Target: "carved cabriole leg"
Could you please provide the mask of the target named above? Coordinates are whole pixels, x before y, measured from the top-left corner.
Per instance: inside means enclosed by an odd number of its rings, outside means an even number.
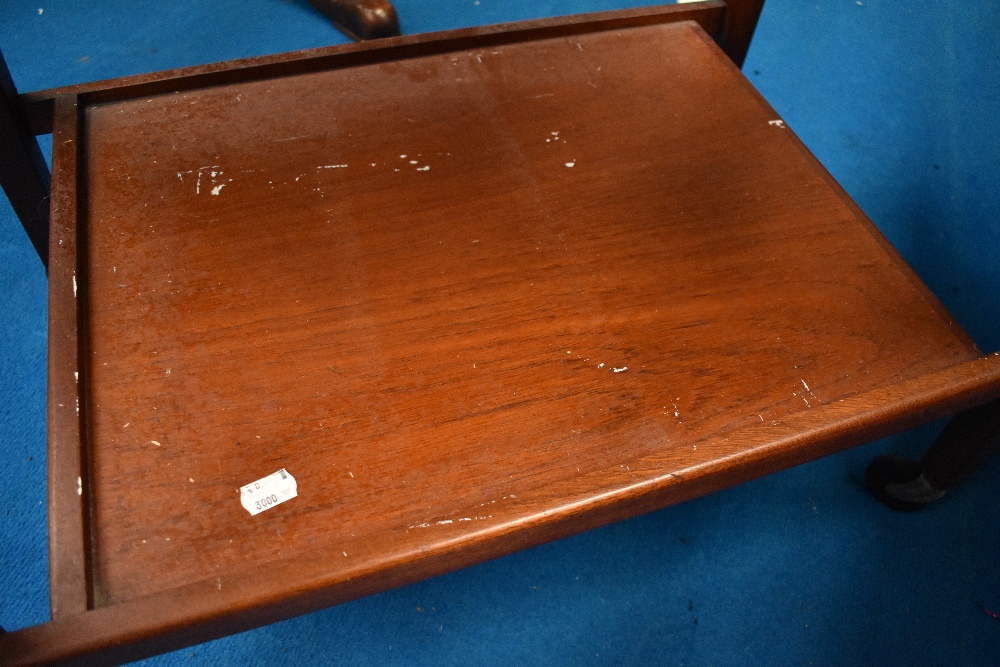
[[[889,507],[902,511],[915,511],[940,498],[949,490],[961,483],[984,464],[992,453],[1000,447],[1000,400],[958,414],[951,420],[938,438],[925,453],[919,462],[900,456],[887,455],[876,458],[866,471],[866,484],[872,494]]]
[[[400,35],[400,29],[396,10],[389,0],[310,0],[311,4],[331,20],[337,28],[353,39],[364,40]]]

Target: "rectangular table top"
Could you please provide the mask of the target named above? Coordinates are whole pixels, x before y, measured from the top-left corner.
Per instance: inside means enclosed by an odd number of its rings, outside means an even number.
[[[449,48],[398,59],[87,104],[80,110],[79,260],[72,293],[53,282],[57,303],[80,303],[80,404],[84,462],[78,492],[85,508],[89,606],[98,610],[153,596],[187,603],[195,616],[286,602],[284,613],[379,590],[713,490],[939,415],[995,386],[999,374],[791,131],[696,24],[684,22]],[[296,480],[297,496],[252,515],[241,503],[240,488],[281,469]]]

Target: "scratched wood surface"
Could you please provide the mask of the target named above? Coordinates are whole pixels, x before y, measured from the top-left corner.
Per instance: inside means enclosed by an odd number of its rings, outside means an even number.
[[[611,13],[585,24],[570,18],[388,41],[361,54],[304,52],[262,62],[219,64],[220,79],[198,69],[38,94],[38,109],[57,101],[50,299],[50,468],[53,622],[0,636],[0,664],[117,664],[232,633],[448,571],[708,492],[1000,398],[1000,354],[985,358],[701,28]],[[238,487],[283,467],[297,477],[299,497],[252,517],[239,504]],[[721,3],[705,3],[699,16],[716,26]],[[685,17],[675,8],[661,8],[664,21]]]
[[[84,405],[90,463],[86,481],[94,606],[102,607],[207,581],[306,554],[376,561],[397,543],[428,550],[563,510],[582,491],[594,497],[753,451],[797,415],[979,358],[974,346],[726,58],[692,23],[595,33],[225,86],[92,106],[84,114],[87,169]],[[298,497],[253,517],[240,505],[239,487],[283,468],[298,480]]]

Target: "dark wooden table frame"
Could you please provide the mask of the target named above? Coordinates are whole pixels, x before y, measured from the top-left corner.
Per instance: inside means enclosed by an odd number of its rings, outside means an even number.
[[[1000,434],[1000,355],[983,356],[884,239],[739,73],[762,3],[710,1],[412,36],[162,72],[20,95],[4,72],[0,140],[13,149],[2,163],[0,179],[49,273],[49,486],[52,622],[0,636],[1,664],[113,664],[140,658],[230,634],[419,580],[691,498],[959,412],[920,464],[882,460],[869,474],[874,493],[905,510],[940,498],[981,461]],[[701,191],[696,180],[658,191],[660,175],[644,171],[644,190],[670,220],[671,240],[637,216],[607,222],[573,206],[587,196],[617,212],[624,203],[593,194],[593,185],[620,177],[612,170],[593,180],[565,181],[576,197],[565,199],[552,181],[513,191],[502,183],[481,186],[507,202],[528,195],[593,219],[584,223],[538,217],[552,234],[530,248],[517,239],[496,237],[499,255],[467,263],[468,247],[429,256],[471,272],[468,282],[434,287],[446,306],[507,293],[489,291],[508,266],[559,284],[546,297],[581,309],[576,341],[612,341],[593,348],[558,349],[560,366],[538,353],[540,339],[525,338],[522,318],[538,315],[547,335],[559,329],[558,308],[496,305],[490,317],[514,317],[495,340],[471,327],[468,345],[416,340],[443,325],[436,310],[421,330],[390,317],[414,304],[395,301],[383,311],[344,316],[361,332],[344,334],[363,347],[366,337],[383,335],[397,347],[381,362],[397,371],[424,364],[427,351],[482,351],[500,340],[535,358],[502,357],[483,384],[429,365],[409,388],[380,374],[353,380],[346,365],[322,364],[353,401],[370,398],[365,382],[399,396],[399,410],[425,410],[394,429],[406,431],[437,423],[426,444],[398,444],[401,458],[438,460],[450,441],[464,462],[444,473],[459,494],[464,482],[471,490],[451,506],[428,503],[427,522],[415,523],[420,507],[385,505],[394,522],[373,536],[337,536],[337,553],[299,537],[302,548],[286,556],[275,546],[263,565],[228,567],[215,576],[176,574],[178,584],[166,588],[105,573],[122,555],[103,551],[95,532],[110,529],[99,501],[122,482],[94,458],[109,439],[104,410],[116,418],[113,383],[97,361],[128,357],[141,340],[112,345],[107,331],[125,321],[116,318],[105,259],[114,240],[100,211],[114,209],[122,182],[93,166],[124,158],[108,150],[100,128],[118,114],[141,113],[136,104],[191,94],[194,105],[229,87],[341,72],[364,79],[400,64],[462,67],[485,54],[537,47],[562,67],[589,49],[620,69],[618,39],[624,52],[662,37],[667,61],[689,50],[695,54],[669,71],[704,75],[706,95],[735,93],[740,106],[727,119],[747,125],[696,136],[670,129],[678,154],[707,156],[732,173],[699,172],[715,185]],[[625,280],[610,295],[629,291],[628,276],[655,277],[664,257],[698,274],[691,284],[721,287],[684,296],[685,281],[663,288],[675,296],[634,289],[619,318],[604,321],[572,287]],[[514,378],[528,398],[505,397],[495,410],[444,420],[452,406],[427,402],[437,387],[489,392]],[[387,275],[413,252],[412,267],[426,267],[423,235],[388,226],[364,246]],[[746,259],[746,248],[766,238],[784,249],[807,248],[817,255],[801,264],[829,271],[829,280],[783,283],[776,259]],[[514,482],[492,479],[482,457],[506,450],[460,445],[485,429],[529,445],[509,469]],[[270,514],[272,525],[307,525],[309,502],[304,495]],[[33,135],[53,132],[51,208],[49,178]],[[562,435],[537,435],[523,422],[550,412]],[[751,189],[780,175],[793,182],[780,200]],[[698,396],[680,408],[672,394],[648,395],[669,380]],[[504,131],[520,132],[535,119],[493,98],[513,124]],[[765,340],[769,327],[804,346],[801,355]],[[553,179],[583,175],[587,164],[566,157]],[[718,190],[730,179],[762,202],[759,220],[742,192]],[[549,240],[570,246],[560,228],[577,234],[574,259],[565,259]],[[714,97],[677,101],[680,111],[711,110]],[[585,257],[598,250],[625,268],[611,273]],[[684,368],[661,371],[641,354],[662,348],[659,358]],[[353,447],[394,430],[369,423]],[[239,330],[266,345],[271,332],[251,323]],[[211,172],[213,195],[241,187]],[[390,456],[379,463],[392,480],[406,474]],[[818,322],[799,325],[788,313],[795,303]],[[577,412],[606,398],[609,413],[590,417]],[[130,462],[162,446],[147,436],[144,453],[120,450]],[[743,316],[749,334],[714,324]],[[309,321],[279,303],[275,311],[305,327]],[[510,152],[522,166],[534,161],[523,144]],[[572,474],[561,457],[579,451],[580,467]],[[419,211],[424,225],[437,225],[434,205]],[[438,192],[440,200],[463,206],[451,187]],[[547,287],[533,285],[518,298],[528,303]],[[862,304],[841,314],[829,298]],[[745,366],[751,376],[730,375],[724,365]],[[644,341],[631,348],[611,343],[631,336]],[[377,485],[355,498],[383,498]],[[459,323],[476,302],[449,315]],[[771,364],[797,363],[769,377]],[[209,463],[188,458],[193,470],[208,470]],[[633,140],[642,159],[659,159]],[[758,159],[767,173],[742,170]],[[548,252],[549,264],[538,264],[533,251]],[[321,262],[304,276],[322,280]],[[622,354],[598,364],[595,352]],[[422,207],[419,188],[404,195]],[[654,401],[660,423],[644,412]],[[555,128],[545,143],[566,139]],[[621,249],[621,239],[636,243],[638,250]],[[477,486],[504,496],[475,495]],[[843,373],[832,350],[843,350]],[[802,285],[817,290],[811,302]]]

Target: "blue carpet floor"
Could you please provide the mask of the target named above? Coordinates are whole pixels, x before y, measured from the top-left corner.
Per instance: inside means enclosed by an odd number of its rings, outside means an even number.
[[[994,461],[965,487],[919,515],[898,515],[870,501],[860,485],[865,464],[881,451],[920,452],[941,426],[934,424],[688,503],[384,594],[147,661],[159,665],[1000,665],[1000,621],[983,609],[1000,610],[1000,462]],[[1000,350],[1000,6],[993,0],[768,0],[744,72],[912,265],[985,352]],[[21,91],[346,41],[303,0],[192,0],[84,3],[71,0],[4,0],[0,5],[0,45]],[[5,199],[0,199],[0,624],[11,630],[47,620],[45,397],[46,281],[40,264]],[[613,0],[402,0],[396,3],[404,31],[409,33],[626,6]]]

